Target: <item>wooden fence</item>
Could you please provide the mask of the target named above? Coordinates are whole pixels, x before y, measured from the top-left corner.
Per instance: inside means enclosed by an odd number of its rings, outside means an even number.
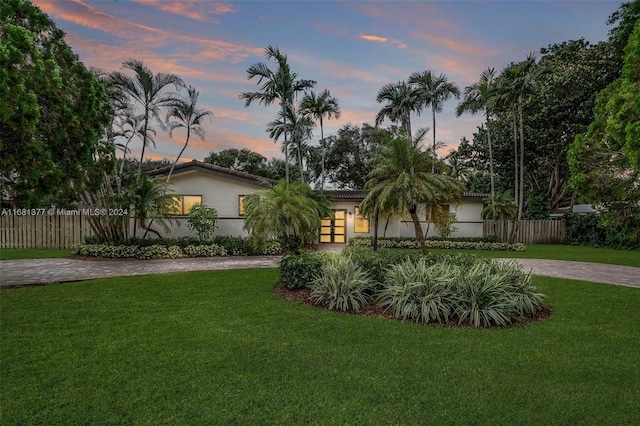
[[[36,215],[22,215],[6,214],[6,209],[0,217],[0,248],[7,248],[69,249],[73,244],[84,243],[85,237],[93,235],[89,222],[89,216],[83,215],[81,211],[71,211],[72,214],[53,212],[44,212],[36,211]]]
[[[527,244],[563,244],[566,234],[566,224],[564,220],[521,220],[518,225],[516,232],[515,241]],[[493,220],[485,220],[483,223],[483,236],[495,234],[499,242],[508,242],[515,223],[514,221],[499,220],[495,222],[495,230]]]

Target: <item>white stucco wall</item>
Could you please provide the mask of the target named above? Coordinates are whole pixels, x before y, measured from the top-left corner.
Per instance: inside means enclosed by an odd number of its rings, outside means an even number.
[[[452,235],[452,237],[478,237],[482,236],[482,221],[481,217],[482,203],[481,199],[467,199],[457,206],[450,206],[450,211],[456,213],[458,222],[453,225],[457,230]],[[414,237],[415,233],[414,226],[412,221],[405,221],[394,218],[389,223],[385,232],[386,220],[381,219],[378,228],[378,234],[381,238],[385,233],[387,237]],[[359,205],[360,201],[340,201],[336,203],[336,209],[343,209],[347,211],[347,240],[355,236],[373,236],[373,228],[374,224],[371,220],[369,233],[354,233],[355,224],[354,213],[355,207]],[[428,237],[440,235],[432,223],[429,227]],[[427,229],[428,221],[422,221],[423,232]]]
[[[243,218],[239,213],[239,196],[249,194],[261,188],[261,187],[232,178],[194,170],[185,172],[172,176],[170,188],[177,195],[202,195],[202,204],[215,208],[219,216],[219,220],[215,234],[220,235],[246,236],[248,234],[243,229]],[[192,236],[192,233],[187,226],[187,216],[174,216],[174,222],[171,226],[170,237]]]

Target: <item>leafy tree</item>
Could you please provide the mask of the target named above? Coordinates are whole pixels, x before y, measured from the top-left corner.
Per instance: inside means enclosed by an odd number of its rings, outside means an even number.
[[[635,29],[625,50],[625,58],[622,76],[599,93],[595,111],[595,119],[589,126],[586,133],[577,136],[568,153],[569,165],[572,173],[571,185],[580,192],[585,200],[602,207],[609,212],[611,219],[626,228],[636,230],[640,228],[640,141],[640,23],[636,23]]]
[[[254,92],[242,92],[239,97],[245,101],[245,107],[249,107],[255,101],[266,106],[271,105],[274,101],[278,100],[280,104],[280,113],[286,130],[286,124],[287,116],[286,107],[293,107],[295,95],[300,92],[310,89],[316,84],[316,81],[310,80],[298,79],[298,74],[291,71],[288,61],[287,56],[277,48],[270,45],[265,48],[265,55],[267,60],[274,59],[278,65],[277,69],[273,72],[266,63],[261,62],[251,65],[247,70],[248,79],[258,78],[257,84],[260,85],[260,91]],[[289,157],[288,153],[289,145],[287,132],[285,129],[284,134],[285,169],[286,181],[289,182]]]
[[[141,131],[143,139],[138,175],[141,173],[145,150],[148,144],[156,144],[150,136],[152,120],[156,121],[162,128],[164,125],[160,113],[165,109],[176,103],[176,94],[165,92],[168,86],[173,85],[177,90],[185,85],[181,78],[173,74],[161,73],[153,74],[151,70],[140,61],[136,59],[129,59],[123,63],[123,68],[134,72],[133,77],[121,72],[112,72],[111,77],[113,84],[129,97],[132,109],[140,108],[143,116],[143,122]]]
[[[430,70],[413,73],[409,78],[408,82],[415,90],[419,97],[419,102],[421,106],[428,106],[432,109],[433,127],[433,136],[432,155],[437,159],[436,148],[436,112],[443,112],[444,103],[453,96],[457,99],[460,97],[460,91],[458,87],[455,83],[449,82],[447,77],[443,74],[437,76]],[[435,161],[432,165],[432,173],[435,173]]]
[[[400,123],[402,129],[405,131],[408,138],[412,137],[410,114],[412,112],[420,113],[422,106],[418,94],[411,86],[402,81],[400,82],[387,84],[380,89],[377,95],[376,99],[378,103],[386,103],[381,110],[377,114],[375,123],[377,127],[387,118],[394,123]]]
[[[103,169],[112,167],[113,154],[102,138],[110,119],[111,109],[105,88],[94,74],[85,68],[64,40],[65,35],[40,9],[25,0],[8,0],[0,3],[0,190],[2,197],[15,207],[40,207],[51,204],[68,205],[78,200],[84,190],[99,187],[103,177]],[[100,150],[102,163],[97,164],[94,157]]]
[[[362,189],[366,183],[368,174],[373,170],[376,160],[382,146],[391,136],[390,131],[369,125],[365,123],[360,127],[349,124],[342,127],[337,134],[326,139],[326,172],[328,180],[339,189]]]
[[[291,248],[299,248],[310,238],[314,238],[320,229],[321,219],[331,214],[331,204],[323,195],[316,193],[307,185],[300,182],[288,183],[282,180],[280,183],[268,189],[259,190],[245,197],[244,201],[245,211],[245,220],[244,227],[249,233],[254,242],[258,244],[269,238],[283,238]]]
[[[197,204],[192,207],[189,213],[187,224],[190,230],[196,232],[200,241],[206,241],[211,239],[215,231],[217,222],[219,217],[216,209],[205,205]]]
[[[325,144],[325,140],[323,130],[323,121],[325,117],[328,119],[340,117],[341,111],[337,99],[331,96],[330,91],[325,89],[317,96],[313,90],[306,94],[300,103],[300,107],[303,113],[308,115],[319,121],[321,133],[321,138],[320,142],[322,159],[321,160],[321,189],[324,189],[325,171],[325,155],[326,151]]]
[[[176,98],[175,102],[169,106],[169,110],[166,120],[169,125],[169,130],[170,136],[177,129],[186,129],[186,135],[185,143],[175,160],[171,168],[167,177],[166,184],[168,184],[175,167],[182,155],[188,144],[192,133],[204,140],[205,131],[202,125],[205,117],[214,117],[210,111],[200,109],[196,106],[199,94],[193,86],[187,87],[188,97],[183,99],[181,98]]]
[[[405,137],[398,137],[391,140],[384,150],[379,162],[369,176],[371,178],[364,187],[370,190],[361,205],[361,211],[366,215],[377,217],[381,215],[403,215],[408,213],[412,219],[416,238],[420,243],[423,253],[427,254],[427,250],[420,220],[418,215],[437,205],[447,204],[457,201],[463,188],[462,184],[449,176],[429,172],[433,165],[431,156],[418,148],[415,144]]]

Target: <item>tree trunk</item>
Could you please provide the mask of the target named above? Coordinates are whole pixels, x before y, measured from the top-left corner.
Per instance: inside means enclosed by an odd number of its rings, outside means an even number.
[[[324,190],[325,172],[325,148],[324,143],[323,128],[323,124],[322,115],[320,118],[321,135],[321,139],[320,143],[321,147],[321,192],[325,191]]]
[[[435,103],[432,103],[431,107],[432,107],[433,132],[433,148],[432,146],[433,151],[432,156],[433,154],[432,169],[432,174],[435,173],[436,150],[436,128],[435,107]]]
[[[423,255],[428,255],[428,251],[426,247],[424,235],[422,231],[422,227],[415,208],[410,209],[410,214],[413,222],[415,234],[420,244]]]
[[[524,205],[524,193],[523,195],[524,187],[524,150],[525,144],[524,137],[523,120],[523,116],[522,95],[520,94],[518,102],[519,107],[518,108],[520,123],[520,153],[519,151],[520,159],[519,193],[518,212],[518,216],[517,220],[520,221],[522,217]]]
[[[489,153],[490,179],[491,203],[491,207],[493,222],[493,227],[494,235],[496,235],[496,223],[495,200],[495,180],[493,164],[493,158],[491,137],[490,128],[490,121],[488,108],[485,107],[486,118],[487,134],[487,140]]]
[[[379,211],[377,208],[376,211],[374,222],[374,228],[373,247],[373,251],[377,251],[378,247],[378,231],[379,215]]]

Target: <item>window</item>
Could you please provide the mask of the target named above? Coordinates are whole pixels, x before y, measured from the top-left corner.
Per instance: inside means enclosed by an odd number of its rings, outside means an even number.
[[[355,211],[354,232],[357,233],[368,233],[370,229],[370,226],[369,219],[361,215],[360,216],[359,207],[355,207]]]
[[[244,201],[245,195],[239,195],[238,198],[238,214],[241,216],[245,215]]]
[[[178,201],[168,212],[168,214],[175,215],[188,215],[194,205],[202,204],[202,195],[177,195],[173,197]]]

